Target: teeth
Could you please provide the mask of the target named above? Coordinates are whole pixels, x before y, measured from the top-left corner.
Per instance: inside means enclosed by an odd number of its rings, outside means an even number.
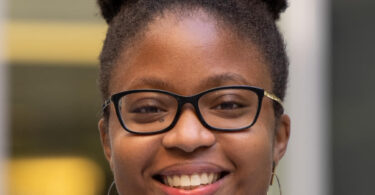
[[[167,176],[163,177],[163,182],[167,185],[173,187],[178,187],[186,189],[191,189],[191,187],[196,187],[201,185],[205,185],[213,183],[217,181],[219,177],[219,173],[200,173],[202,174],[183,175],[179,175]]]
[[[174,182],[173,178],[171,177],[165,177],[163,178],[167,178],[167,182],[164,181],[164,184],[169,184],[169,185],[173,186]]]
[[[180,186],[185,187],[191,186],[190,185],[190,180],[189,176],[185,175],[182,175],[180,178]]]
[[[214,182],[215,181],[218,180],[219,175],[218,174],[214,174],[213,177]]]
[[[215,174],[211,173],[209,174],[208,175],[208,181],[213,181],[214,177],[214,175]]]
[[[207,173],[203,173],[202,175],[201,173],[200,179],[202,184],[208,184],[209,183],[209,179],[208,178]]]
[[[176,187],[180,186],[180,177],[176,175],[174,176],[173,177],[173,184],[171,184],[171,186]]]
[[[193,186],[197,186],[202,185],[200,184],[204,182],[201,182],[201,179],[199,175],[197,174],[193,174],[190,178],[190,185]]]

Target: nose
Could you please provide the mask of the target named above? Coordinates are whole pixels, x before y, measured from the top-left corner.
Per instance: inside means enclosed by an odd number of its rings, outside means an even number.
[[[178,149],[190,153],[200,148],[206,148],[212,146],[216,142],[216,138],[213,132],[209,130],[202,125],[194,111],[194,108],[185,105],[177,122],[174,128],[167,132],[163,138],[162,143],[165,148],[170,149]]]

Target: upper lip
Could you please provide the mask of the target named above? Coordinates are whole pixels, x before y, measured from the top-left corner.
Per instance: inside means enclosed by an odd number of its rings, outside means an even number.
[[[215,164],[206,162],[198,162],[196,163],[179,163],[168,166],[161,169],[155,172],[153,175],[169,176],[172,175],[188,175],[204,173],[212,173],[229,172],[229,170]]]

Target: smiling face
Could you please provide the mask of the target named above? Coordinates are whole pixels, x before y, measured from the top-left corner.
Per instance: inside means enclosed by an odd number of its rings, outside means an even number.
[[[271,177],[272,163],[279,161],[285,151],[289,136],[289,118],[284,114],[277,122],[274,116],[272,100],[264,97],[260,114],[256,124],[246,130],[235,132],[221,132],[209,130],[202,125],[191,104],[184,105],[178,122],[170,131],[153,135],[134,135],[124,130],[116,116],[113,104],[111,105],[108,126],[102,118],[99,124],[104,150],[113,172],[119,194],[184,194],[188,195],[209,194],[266,194]],[[272,89],[272,81],[266,64],[256,46],[239,38],[218,23],[215,18],[202,11],[196,11],[181,17],[167,11],[163,17],[156,18],[148,27],[144,35],[136,41],[133,47],[124,51],[113,70],[110,82],[110,94],[114,94],[122,91],[136,89],[161,89],[185,96],[190,96],[215,87],[235,85],[247,85],[256,86],[269,91]]]

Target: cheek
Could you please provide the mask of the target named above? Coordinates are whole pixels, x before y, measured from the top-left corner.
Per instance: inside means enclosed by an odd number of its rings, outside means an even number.
[[[249,169],[253,167],[255,169],[259,166],[264,166],[265,161],[269,161],[272,156],[272,138],[265,128],[260,131],[253,131],[253,129],[246,133],[242,135],[237,134],[229,140],[224,143],[233,143],[231,144],[225,144],[227,145],[226,149],[228,154],[231,154],[233,159],[241,166],[245,165],[244,168]],[[247,165],[254,165],[248,167]]]
[[[136,136],[126,132],[119,124],[113,123],[110,127],[110,136],[112,152],[111,159],[111,164],[116,182],[119,191],[129,193],[130,188],[133,193],[141,193],[145,188],[144,182],[146,178],[144,172],[145,167],[148,167],[153,160],[156,153],[157,146],[159,142],[157,137],[149,136],[148,137],[142,136]]]
[[[124,173],[124,175],[140,175],[142,172],[142,168],[152,159],[153,155],[152,149],[153,151],[152,143],[148,142],[145,140],[139,139],[132,137],[132,138],[125,136],[117,136],[113,141],[113,146],[112,150],[113,150],[112,156],[114,169],[122,169],[120,170],[114,170],[115,172],[120,173]]]
[[[238,189],[247,189],[243,191],[251,191],[257,189],[261,189],[262,193],[258,192],[252,192],[258,194],[262,194],[265,189],[269,186],[264,184],[267,184],[270,177],[271,172],[272,158],[272,137],[268,131],[271,131],[268,129],[262,128],[258,125],[254,125],[249,131],[236,134],[224,140],[225,146],[222,146],[228,156],[228,159],[231,159],[236,166],[237,170],[234,176],[237,182],[235,187]]]

